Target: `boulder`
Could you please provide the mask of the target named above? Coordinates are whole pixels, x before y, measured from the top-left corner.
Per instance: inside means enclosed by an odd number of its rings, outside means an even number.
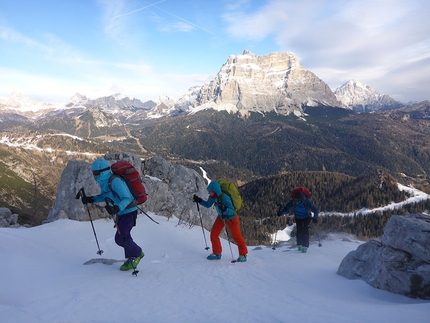
[[[206,188],[207,184],[202,177],[195,171],[178,164],[173,164],[158,156],[142,161],[139,156],[126,153],[106,154],[104,158],[112,164],[116,161],[124,159],[130,162],[140,173],[148,195],[147,201],[138,207],[145,212],[152,212],[170,218],[175,215],[182,223],[190,225],[200,225],[200,219],[196,205],[192,200],[193,193],[206,198],[207,194]],[[63,170],[57,190],[56,198],[45,222],[51,222],[61,218],[66,218],[81,221],[88,221],[90,214],[92,220],[110,217],[104,208],[104,204],[93,204],[83,205],[76,196],[80,189],[84,188],[86,195],[91,196],[99,194],[101,189],[93,177],[90,168],[91,164],[81,160],[71,160]],[[203,226],[209,230],[217,214],[211,209],[200,208]]]
[[[13,214],[10,209],[2,207],[0,207],[0,227],[11,227],[16,228],[20,226],[18,223],[18,216],[17,214]]]
[[[373,239],[359,246],[355,251],[351,251],[342,261],[336,273],[349,279],[362,279],[373,287],[414,298],[430,299],[430,216],[423,214],[411,214],[406,216],[392,216],[386,226],[381,240]]]

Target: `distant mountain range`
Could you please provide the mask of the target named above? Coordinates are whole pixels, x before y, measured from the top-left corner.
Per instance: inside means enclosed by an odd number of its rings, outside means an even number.
[[[62,104],[54,104],[42,102],[34,102],[19,93],[13,93],[10,98],[0,98],[0,111],[2,118],[16,118],[19,123],[25,121],[12,116],[8,117],[4,114],[14,114],[27,117],[29,122],[46,117],[70,116],[90,107],[98,107],[111,114],[125,124],[132,124],[136,122],[140,125],[146,121],[166,117],[176,116],[183,112],[191,112],[209,108],[238,112],[242,115],[247,115],[251,112],[268,112],[273,111],[279,114],[287,115],[293,113],[302,114],[304,108],[317,105],[344,108],[360,112],[370,112],[397,108],[404,105],[385,94],[380,94],[362,82],[355,80],[350,80],[342,86],[332,91],[326,83],[310,71],[304,69],[295,55],[291,52],[281,53],[272,53],[261,56],[255,55],[248,51],[244,51],[243,55],[231,55],[213,80],[209,83],[189,89],[182,98],[176,99],[162,95],[159,98],[144,102],[138,99],[126,97],[118,93],[110,96],[93,99],[89,99],[84,95],[77,93],[66,102]]]
[[[203,166],[211,178],[228,177],[242,184],[263,176],[273,176],[290,171],[324,171],[337,172],[353,176],[376,172],[381,169],[389,173],[404,184],[422,185],[423,190],[429,186],[430,152],[430,102],[425,101],[411,105],[403,105],[356,80],[352,80],[334,91],[313,73],[302,68],[293,53],[274,53],[258,56],[246,51],[241,55],[231,55],[211,83],[191,88],[178,100],[165,96],[145,102],[118,94],[92,100],[81,94],[76,94],[63,104],[33,102],[19,93],[13,93],[10,98],[0,100],[0,206],[14,207],[28,214],[33,214],[36,202],[52,198],[62,170],[70,159],[92,160],[108,152],[129,152],[146,158],[157,155],[179,162],[200,171],[199,166]],[[38,213],[46,214],[45,208]]]

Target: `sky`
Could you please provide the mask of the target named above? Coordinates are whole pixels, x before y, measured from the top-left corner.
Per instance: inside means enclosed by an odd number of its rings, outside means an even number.
[[[192,86],[200,86],[214,78],[230,55],[239,55],[248,50],[257,55],[265,55],[274,52],[293,52],[304,68],[313,72],[334,90],[351,79],[362,81],[379,92],[402,102],[429,100],[430,76],[430,2],[426,0],[223,0],[214,1],[188,0],[156,0],[152,1],[134,0],[1,0],[0,5],[0,97],[7,98],[16,91],[33,100],[54,103],[64,103],[77,92],[93,99],[119,93],[145,101],[165,95],[178,99]]]
[[[149,213],[160,224],[156,224],[143,215],[138,216],[137,225],[132,232],[134,239],[143,249],[145,256],[139,264],[137,276],[118,270],[124,259],[122,249],[113,241],[114,231],[112,220],[103,219],[92,222],[103,255],[97,255],[98,248],[90,222],[59,220],[31,228],[0,228],[0,316],[5,322],[22,323],[32,322],[36,323],[149,322],[155,323],[200,322],[214,323],[227,322],[271,323],[276,322],[333,323],[406,323],[428,323],[430,315],[430,302],[376,289],[361,280],[349,280],[336,274],[339,265],[343,258],[362,243],[350,236],[331,234],[321,236],[321,248],[315,240],[305,254],[298,252],[292,239],[276,246],[274,251],[270,246],[249,246],[248,262],[244,263],[231,263],[232,259],[237,257],[237,246],[232,243],[230,252],[228,241],[222,239],[223,257],[218,261],[208,261],[202,229],[183,225],[175,217],[171,220]],[[103,258],[117,260],[113,264],[91,263]],[[205,238],[209,238],[209,232],[205,230]]]

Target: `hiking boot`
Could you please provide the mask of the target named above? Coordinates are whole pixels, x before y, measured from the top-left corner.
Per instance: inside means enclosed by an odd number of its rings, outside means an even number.
[[[302,252],[302,246],[300,245],[298,245],[298,251],[301,252]]]
[[[302,247],[301,250],[302,253],[306,253],[307,251],[307,247]]]
[[[140,261],[144,256],[144,252],[142,251],[140,256],[139,256],[135,258],[134,257],[133,264],[134,268],[136,268]]]
[[[128,258],[123,264],[120,268],[121,271],[125,271],[133,269],[133,266],[132,261],[133,263],[133,258]]]
[[[132,257],[128,258],[120,268],[121,271],[125,271],[133,269],[137,269],[136,268],[140,261],[144,256],[143,250],[140,256],[136,257],[137,258]]]
[[[237,262],[246,262],[247,260],[247,255],[239,255],[238,260],[237,258]]]
[[[211,254],[206,258],[209,260],[217,260],[221,259],[222,255],[223,254],[219,254],[217,255],[213,253]]]

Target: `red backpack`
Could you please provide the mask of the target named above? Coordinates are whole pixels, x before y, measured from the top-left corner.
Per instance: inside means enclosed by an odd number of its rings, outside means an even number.
[[[130,207],[142,204],[147,200],[147,196],[146,191],[139,173],[132,164],[125,160],[121,160],[111,165],[111,169],[113,174],[109,180],[108,184],[111,191],[112,191],[111,184],[112,180],[116,177],[120,177],[124,180],[128,187],[135,200],[135,203],[131,203],[128,207]]]
[[[297,191],[299,191],[303,194],[309,199],[311,195],[311,192],[310,194],[309,190],[302,186],[300,186],[295,188],[294,188],[291,193],[291,198],[294,198],[294,196]]]

